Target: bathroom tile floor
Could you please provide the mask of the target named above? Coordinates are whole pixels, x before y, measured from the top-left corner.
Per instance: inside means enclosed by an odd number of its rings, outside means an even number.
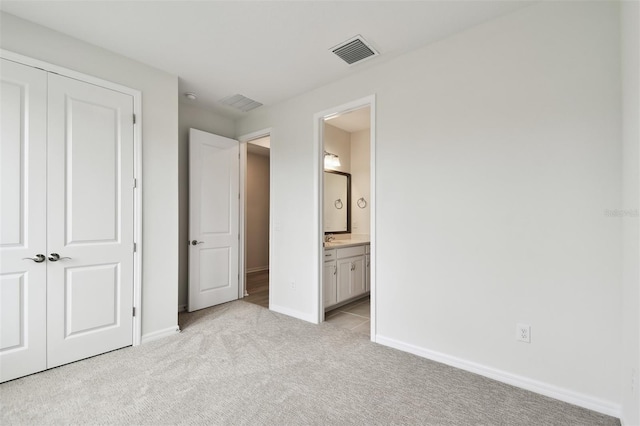
[[[370,299],[368,295],[366,298],[360,299],[325,313],[325,322],[339,327],[346,328],[352,331],[364,334],[368,336],[370,335]]]
[[[370,297],[368,296],[325,313],[325,321],[333,325],[369,336],[370,334]],[[269,270],[246,274],[246,288],[249,295],[244,298],[244,301],[262,306],[268,309],[269,303]]]

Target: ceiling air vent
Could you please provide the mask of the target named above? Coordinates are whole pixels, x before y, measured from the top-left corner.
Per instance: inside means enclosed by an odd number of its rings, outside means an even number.
[[[366,42],[362,36],[358,35],[330,49],[335,54],[350,65],[357,63],[369,58],[379,55],[379,53],[367,42]]]
[[[221,99],[219,102],[230,107],[246,112],[250,111],[263,105],[262,103],[256,101],[239,94],[231,96]]]

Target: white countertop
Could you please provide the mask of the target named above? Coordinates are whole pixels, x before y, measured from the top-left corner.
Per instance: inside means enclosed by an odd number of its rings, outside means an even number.
[[[324,243],[324,249],[342,248],[370,244],[370,240],[360,239],[338,239],[333,241]]]

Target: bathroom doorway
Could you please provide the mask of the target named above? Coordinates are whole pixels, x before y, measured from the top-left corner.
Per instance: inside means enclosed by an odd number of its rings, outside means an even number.
[[[248,139],[241,150],[241,163],[244,167],[241,185],[241,215],[243,219],[241,239],[242,243],[241,256],[243,260],[241,270],[241,277],[244,301],[269,308],[269,299],[270,213],[270,134]]]
[[[319,320],[359,333],[366,334],[375,342],[375,255],[374,186],[375,98],[372,96],[316,115],[319,172],[318,181],[320,254],[319,305]]]

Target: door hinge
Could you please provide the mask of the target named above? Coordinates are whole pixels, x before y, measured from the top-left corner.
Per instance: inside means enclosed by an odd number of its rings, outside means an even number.
[[[132,309],[132,316],[135,317],[136,315],[136,309],[134,306]]]
[[[136,116],[137,115],[133,114],[133,124],[136,124]]]
[[[133,181],[133,188],[137,188],[137,178],[134,178]]]
[[[134,253],[137,252],[137,243],[134,242],[133,245],[133,251]]]

